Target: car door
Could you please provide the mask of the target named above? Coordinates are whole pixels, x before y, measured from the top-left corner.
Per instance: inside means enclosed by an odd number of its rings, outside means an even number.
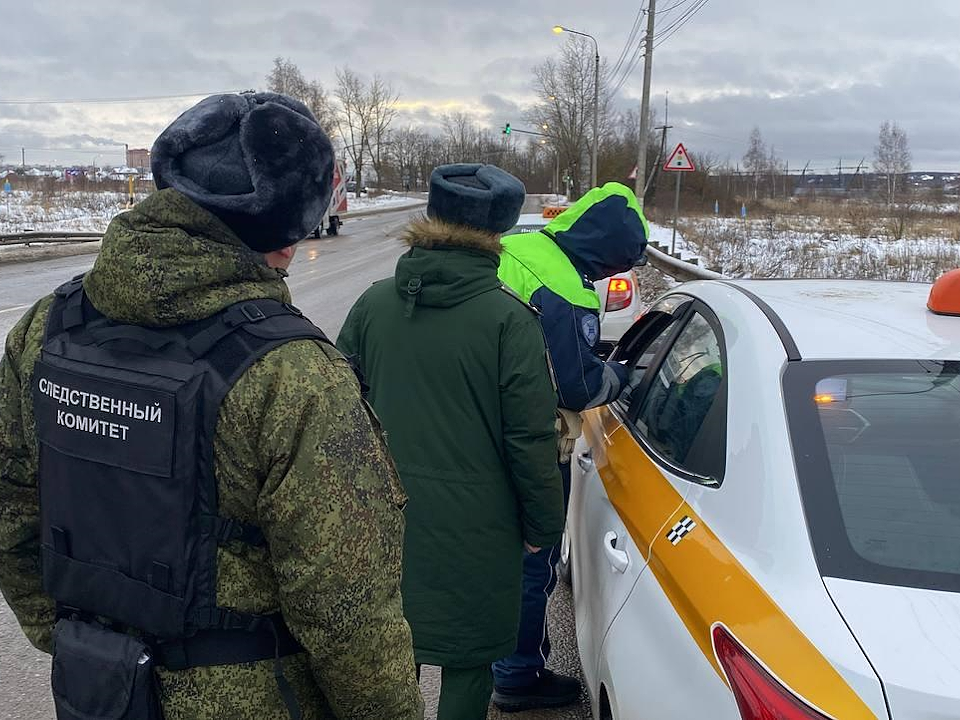
[[[567,526],[569,538],[578,640],[588,687],[596,676],[598,655],[604,635],[646,564],[652,535],[638,544],[607,493],[619,493],[624,485],[633,486],[629,454],[637,451],[635,442],[623,425],[633,394],[653,359],[668,340],[691,299],[687,296],[671,296],[654,306],[624,338],[620,351],[621,361],[629,362],[632,369],[631,382],[617,403],[585,413],[584,435],[575,451]],[[633,521],[644,529],[654,526],[654,518],[665,517],[671,509],[649,502],[637,510],[644,519]]]
[[[697,673],[704,672],[703,682],[713,690],[716,678],[702,651],[688,633],[677,606],[679,599],[673,574],[680,570],[688,571],[676,549],[687,535],[696,531],[696,523],[686,512],[685,496],[696,486],[718,487],[723,480],[726,452],[726,358],[719,321],[703,304],[694,301],[630,396],[624,427],[638,450],[631,456],[633,487],[609,496],[633,538],[647,546],[647,570],[640,582],[635,582],[608,630],[600,652],[599,679],[605,686],[618,719],[671,717],[678,707],[691,708],[690,696],[697,686]],[[662,514],[655,517],[640,510],[640,505],[655,505]]]

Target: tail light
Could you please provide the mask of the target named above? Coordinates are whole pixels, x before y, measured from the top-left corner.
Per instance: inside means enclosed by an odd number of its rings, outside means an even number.
[[[613,311],[622,309],[628,307],[632,301],[633,291],[632,285],[629,280],[621,278],[610,278],[608,286],[608,290],[606,302],[606,311]]]
[[[759,663],[756,658],[739,643],[724,626],[716,625],[713,630],[713,641],[716,655],[726,674],[743,720],[831,720],[827,716],[811,707],[796,696]]]

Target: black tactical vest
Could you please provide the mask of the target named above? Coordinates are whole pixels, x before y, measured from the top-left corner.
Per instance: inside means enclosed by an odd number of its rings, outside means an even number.
[[[265,299],[240,302],[205,320],[176,328],[154,329],[114,322],[96,311],[82,290],[82,277],[58,288],[48,319],[42,352],[33,376],[34,411],[40,450],[39,467],[43,586],[63,614],[94,616],[137,630],[151,640],[160,663],[171,669],[247,662],[301,651],[278,616],[250,616],[216,606],[217,546],[232,541],[263,545],[260,529],[220,514],[214,472],[214,436],[222,399],[245,370],[271,350],[293,339],[329,340],[293,306]]]

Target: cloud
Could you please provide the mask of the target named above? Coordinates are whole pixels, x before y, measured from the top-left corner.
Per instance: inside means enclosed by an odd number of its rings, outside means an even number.
[[[531,68],[558,50],[561,40],[549,31],[554,22],[594,34],[607,64],[616,62],[638,17],[635,4],[490,0],[483,2],[364,0],[338,5],[318,5],[312,0],[206,0],[83,1],[36,0],[5,6],[0,27],[0,100],[27,98],[71,99],[158,96],[262,87],[275,56],[288,57],[331,92],[337,67],[349,66],[364,75],[381,74],[401,95],[400,121],[440,128],[443,113],[462,111],[491,128],[509,119],[518,123],[531,97]],[[847,3],[830,0],[726,0],[708,3],[688,24],[678,25],[686,5],[660,16],[658,27],[662,34],[674,25],[677,33],[658,39],[654,61],[653,101],[661,117],[664,93],[670,91],[672,138],[737,159],[754,124],[794,164],[813,159],[822,164],[871,154],[880,120],[897,119],[909,133],[917,168],[944,169],[960,167],[960,151],[953,139],[960,113],[954,101],[960,88],[959,4],[954,0],[925,0],[905,8],[893,0]],[[149,145],[161,129],[195,100],[188,99],[107,105],[0,106],[0,148],[24,139],[53,146],[68,137],[103,137],[136,145]],[[623,83],[617,107],[637,108],[641,86],[642,62]]]

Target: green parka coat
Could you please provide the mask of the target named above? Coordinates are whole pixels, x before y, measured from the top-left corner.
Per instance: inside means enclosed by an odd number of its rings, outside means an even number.
[[[388,442],[408,497],[402,587],[405,614],[412,628],[417,663],[454,667],[472,667],[497,660],[515,651],[520,610],[523,542],[548,549],[560,539],[564,520],[562,485],[557,466],[555,422],[556,398],[536,311],[502,288],[497,276],[499,240],[494,236],[430,219],[412,223],[406,235],[412,249],[398,260],[395,277],[375,283],[354,305],[338,338],[338,348],[358,362],[370,387],[370,399],[387,432]]]

